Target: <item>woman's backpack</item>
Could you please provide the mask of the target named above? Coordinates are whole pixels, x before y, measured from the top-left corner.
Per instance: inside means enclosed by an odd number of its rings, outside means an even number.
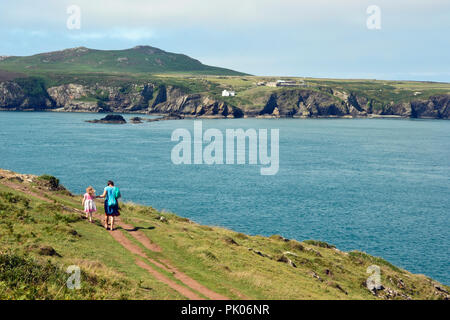
[[[114,187],[112,191],[112,197],[108,197],[107,202],[108,202],[108,206],[114,206],[118,204],[118,201],[117,201],[121,196],[121,195],[120,191],[118,187]]]
[[[117,201],[117,199],[121,198],[121,193],[119,188],[117,186],[116,188],[115,186],[114,195],[116,199]]]

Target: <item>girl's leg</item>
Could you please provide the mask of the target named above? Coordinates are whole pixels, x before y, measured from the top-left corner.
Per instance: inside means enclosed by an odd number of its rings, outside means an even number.
[[[107,231],[108,229],[108,215],[105,214],[105,227]]]
[[[111,216],[111,223],[110,230],[113,231],[114,229],[114,221],[115,217],[113,216]]]
[[[92,212],[90,212],[89,215],[89,220],[91,224],[93,220]]]

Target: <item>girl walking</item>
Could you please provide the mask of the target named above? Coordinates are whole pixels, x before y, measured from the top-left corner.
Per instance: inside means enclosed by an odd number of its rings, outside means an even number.
[[[86,189],[86,194],[85,192],[82,202],[83,207],[84,205],[84,211],[86,215],[86,219],[87,217],[92,224],[92,216],[93,212],[96,212],[97,210],[94,199],[96,198],[95,194],[95,190],[90,186]]]

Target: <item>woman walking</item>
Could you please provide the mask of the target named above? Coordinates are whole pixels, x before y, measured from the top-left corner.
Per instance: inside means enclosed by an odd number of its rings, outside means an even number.
[[[104,204],[105,214],[105,227],[108,231],[108,225],[110,226],[110,230],[113,231],[114,229],[114,221],[115,217],[120,216],[118,200],[121,196],[119,188],[115,187],[113,181],[108,181],[107,186],[104,190],[103,194],[98,198],[105,198]]]

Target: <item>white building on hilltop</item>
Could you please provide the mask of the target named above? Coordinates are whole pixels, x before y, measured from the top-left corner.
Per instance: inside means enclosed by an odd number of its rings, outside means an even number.
[[[236,95],[235,91],[233,91],[223,90],[222,92],[222,96],[225,97],[231,97],[229,96],[234,97]]]

